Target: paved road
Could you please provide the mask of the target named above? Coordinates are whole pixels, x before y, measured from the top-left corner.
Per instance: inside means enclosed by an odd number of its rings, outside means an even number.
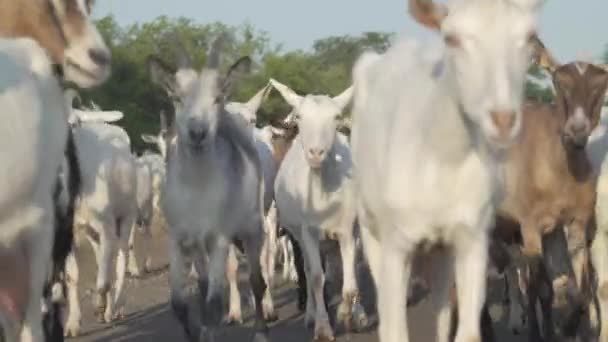
[[[92,303],[92,295],[96,266],[87,242],[81,243],[78,254],[81,266],[81,302],[83,314],[82,336],[68,340],[75,342],[105,341],[185,341],[182,332],[173,316],[167,303],[169,295],[167,275],[167,263],[164,233],[160,229],[155,231],[152,249],[156,255],[153,261],[156,271],[139,279],[128,279],[126,283],[127,303],[127,316],[124,320],[108,325],[97,323],[93,316]],[[303,315],[299,314],[296,307],[296,293],[292,284],[275,284],[273,293],[280,320],[270,325],[270,341],[308,342],[312,340],[312,333],[304,326]],[[424,301],[409,311],[410,341],[433,341],[434,320],[428,302]],[[246,321],[245,326],[222,328],[222,342],[250,341],[251,311],[247,300],[243,299],[243,308]],[[358,272],[362,274],[360,282],[364,297],[363,303],[368,312],[374,312],[374,293],[370,277],[362,262]],[[378,341],[376,330],[373,326],[369,331],[346,335],[337,330],[337,341],[362,342]],[[516,342],[524,340],[507,333],[502,322],[498,322],[495,327],[498,342]],[[330,316],[335,317],[335,311],[339,298],[340,279],[329,283],[331,293],[335,294],[332,300]],[[329,273],[339,275],[336,257],[337,253],[331,253]],[[241,289],[249,289],[244,274],[241,278]],[[492,289],[493,297],[501,289]],[[370,321],[375,322],[375,317],[373,313]],[[329,275],[330,279],[341,278]]]

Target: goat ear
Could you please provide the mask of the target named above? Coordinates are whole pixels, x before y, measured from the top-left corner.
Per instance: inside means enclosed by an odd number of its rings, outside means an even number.
[[[257,113],[258,110],[264,100],[268,97],[270,88],[270,84],[266,84],[263,88],[258,91],[246,104],[249,110],[253,113]]]
[[[249,56],[244,56],[235,62],[229,69],[221,84],[221,95],[226,99],[232,92],[236,83],[242,79],[246,75],[250,73],[251,67],[252,62]]]
[[[409,7],[408,9],[410,14],[418,23],[431,29],[438,30],[440,29],[443,19],[447,16],[448,12],[447,7],[442,4],[436,4],[431,0],[409,0]]]
[[[146,62],[148,70],[150,74],[151,79],[153,83],[161,87],[171,96],[176,95],[177,86],[176,75],[176,69],[165,62],[161,59],[155,56],[149,56]]]
[[[295,93],[292,89],[285,85],[271,78],[269,82],[282,96],[287,103],[291,106],[295,108],[299,107],[300,103],[303,98],[299,95]]]
[[[340,94],[334,97],[333,96],[333,101],[337,104],[340,109],[343,110],[349,104],[351,100],[353,95],[354,88],[351,84],[351,86],[345,90]]]
[[[151,144],[156,144],[157,142],[157,137],[152,135],[147,134],[143,134],[140,136],[143,142]]]
[[[542,42],[538,36],[534,35],[531,39],[531,42],[533,50],[533,61],[540,67],[546,70],[552,74],[560,65],[557,61],[547,50]]]

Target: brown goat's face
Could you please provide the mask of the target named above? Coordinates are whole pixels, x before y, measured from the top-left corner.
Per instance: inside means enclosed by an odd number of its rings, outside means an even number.
[[[90,16],[91,8],[93,4],[93,0],[20,0],[14,4],[21,7],[16,12],[23,14],[18,20],[20,28],[11,34],[32,38],[48,51],[53,63],[61,65],[66,79],[75,83],[82,88],[88,88],[100,84],[108,78],[110,71],[111,54],[103,40]]]
[[[553,73],[553,82],[556,89],[557,96],[556,101],[559,111],[563,115],[564,119],[562,130],[562,134],[565,142],[576,148],[584,148],[591,132],[597,125],[599,121],[601,110],[608,84],[608,72],[602,68],[592,64],[581,62],[574,62],[558,67]]]

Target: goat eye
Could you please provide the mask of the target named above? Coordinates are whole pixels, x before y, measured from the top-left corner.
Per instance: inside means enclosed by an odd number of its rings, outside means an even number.
[[[447,46],[452,47],[458,47],[461,45],[461,41],[460,40],[456,35],[452,34],[449,34],[444,37],[444,40]]]

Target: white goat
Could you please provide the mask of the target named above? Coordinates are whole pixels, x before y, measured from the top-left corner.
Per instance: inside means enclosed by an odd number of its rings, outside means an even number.
[[[480,315],[484,305],[489,232],[492,227],[500,192],[500,182],[497,172],[499,155],[518,137],[521,124],[521,110],[524,81],[529,62],[535,26],[534,12],[541,3],[536,0],[479,0],[453,1],[447,6],[420,0],[409,0],[409,11],[419,23],[441,32],[447,46],[444,51],[426,50],[411,41],[402,38],[383,55],[370,52],[362,54],[352,71],[355,88],[353,112],[352,145],[358,203],[358,214],[364,248],[377,289],[379,316],[379,337],[382,342],[408,341],[406,293],[413,258],[418,248],[440,244],[450,248],[433,270],[433,302],[437,311],[437,341],[448,341],[451,310],[448,292],[456,279],[459,322],[455,342],[480,341]]]
[[[111,120],[117,116],[101,112],[89,111],[87,115],[70,120],[78,123],[72,128],[81,171],[82,189],[76,205],[75,222],[76,227],[86,227],[87,238],[93,247],[98,267],[97,282],[96,313],[100,320],[107,322],[124,315],[125,296],[123,291],[127,260],[129,256],[128,241],[137,216],[136,179],[136,165],[130,151],[130,140],[126,132],[119,126],[104,123],[104,117]],[[80,311],[78,297],[78,266],[74,249],[67,259],[66,268],[69,310],[64,332],[68,336],[77,336],[80,330]],[[116,276],[114,297],[111,297],[112,261],[117,251]],[[71,116],[78,116],[81,112],[73,111]]]
[[[4,167],[0,168],[2,187],[0,203],[0,338],[4,341],[43,341],[48,331],[43,332],[41,304],[43,291],[51,273],[50,264],[62,264],[67,250],[55,250],[57,240],[70,243],[59,248],[68,249],[72,239],[64,237],[66,227],[55,227],[56,210],[53,195],[59,180],[59,171],[65,151],[67,135],[67,113],[60,86],[50,64],[62,65],[65,78],[81,87],[95,86],[106,80],[110,70],[110,54],[89,17],[88,8],[76,7],[67,19],[65,1],[46,2],[23,0],[19,1],[0,1],[0,37],[25,37],[0,40],[0,105],[2,109],[2,123],[0,129],[1,156]],[[37,15],[27,15],[36,10]],[[78,30],[73,27],[78,23]]]
[[[276,209],[273,204],[274,200],[274,182],[278,167],[273,155],[272,132],[270,127],[256,128],[255,124],[257,120],[257,111],[268,94],[271,86],[267,84],[245,103],[233,102],[226,103],[226,112],[242,117],[249,125],[251,129],[262,168],[264,179],[264,191],[263,204],[265,218],[264,222],[265,240],[261,258],[263,275],[267,286],[263,302],[264,319],[272,321],[277,319],[272,299],[271,288],[274,281],[274,275],[277,246]],[[226,321],[229,323],[236,322],[242,323],[241,298],[237,283],[238,263],[236,249],[232,246],[228,256],[227,275],[230,290],[229,311]]]
[[[596,231],[591,248],[591,253],[592,261],[597,278],[597,298],[599,306],[598,310],[601,321],[599,324],[600,336],[599,341],[603,342],[608,340],[608,242],[608,129],[608,107],[603,107],[600,122],[589,138],[587,149],[590,159],[593,163],[594,169],[598,171],[599,175],[597,183],[597,194],[595,211],[596,223]],[[591,310],[592,315],[596,313],[595,310]]]
[[[0,39],[0,90],[0,104],[3,109],[3,118],[0,130],[2,145],[2,162],[5,166],[0,169],[3,190],[0,196],[0,301],[0,328],[3,339],[9,341],[43,341],[41,309],[42,292],[47,276],[53,241],[54,207],[52,195],[63,155],[67,136],[66,111],[60,87],[54,76],[46,53],[35,41],[24,39]]]
[[[232,66],[225,78],[220,78],[218,70],[222,37],[213,44],[205,68],[199,73],[183,63],[175,75],[165,75],[174,85],[182,104],[176,110],[175,126],[177,134],[175,147],[168,155],[167,177],[162,198],[162,203],[169,231],[170,281],[172,307],[189,340],[197,341],[215,333],[213,327],[221,322],[222,302],[221,297],[230,243],[236,240],[241,242],[250,263],[250,279],[256,303],[256,338],[266,340],[267,329],[262,310],[262,301],[266,287],[260,267],[260,256],[263,244],[263,176],[260,162],[251,133],[243,121],[226,112],[224,102],[239,74],[249,69],[251,61],[248,57],[241,58]],[[203,325],[193,322],[186,298],[185,272],[193,260],[198,273]]]
[[[328,319],[323,296],[324,277],[320,256],[320,240],[329,237],[337,239],[340,245],[344,277],[342,293],[342,300],[337,313],[338,321],[348,325],[354,313],[356,317],[355,323],[359,325],[365,324],[366,317],[358,301],[358,289],[355,273],[355,247],[353,230],[356,214],[355,200],[352,185],[352,166],[349,145],[346,136],[336,132],[338,117],[352,98],[352,86],[334,98],[325,95],[312,95],[300,96],[291,89],[271,78],[271,84],[293,108],[298,122],[299,132],[279,169],[275,183],[275,198],[280,225],[291,232],[302,247],[307,275],[307,290],[306,319],[309,323],[314,321],[314,337],[334,340],[334,335]]]
[[[137,187],[137,202],[138,214],[136,224],[143,236],[141,250],[144,255],[144,272],[150,272],[152,263],[151,254],[148,248],[151,238],[151,224],[161,211],[160,204],[160,193],[164,182],[165,174],[165,165],[163,156],[156,153],[145,153],[136,159]],[[129,239],[129,255],[128,270],[131,275],[136,276],[141,276],[141,271],[136,260],[135,245],[135,237],[137,230],[132,228]]]

